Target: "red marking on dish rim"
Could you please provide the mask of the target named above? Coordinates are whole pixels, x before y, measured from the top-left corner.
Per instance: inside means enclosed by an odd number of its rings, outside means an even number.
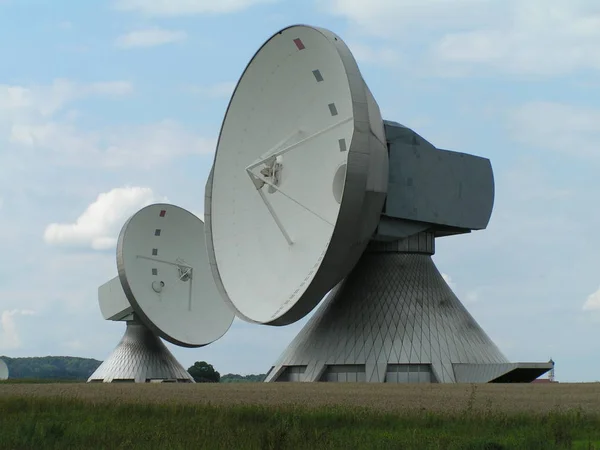
[[[294,39],[294,41],[293,41],[298,49],[298,50],[302,50],[306,48],[301,40],[302,39],[296,38],[298,39]]]
[[[159,216],[161,217],[165,217],[166,211],[167,210],[161,210]]]

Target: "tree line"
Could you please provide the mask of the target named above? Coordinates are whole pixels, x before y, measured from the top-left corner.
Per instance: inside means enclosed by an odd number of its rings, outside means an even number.
[[[21,378],[40,379],[80,380],[87,379],[99,367],[101,361],[89,358],[51,356],[41,357],[27,357],[13,358],[2,356],[1,359],[4,360],[9,370],[9,378],[23,379]]]
[[[2,356],[0,358],[6,362],[9,370],[9,378],[14,379],[70,380],[77,381],[87,380],[103,361],[90,358],[69,357],[61,356],[31,357],[22,357],[14,358]],[[221,376],[219,372],[210,364],[204,361],[198,361],[187,370],[196,382],[219,382],[224,383],[247,382],[263,382],[267,374],[242,375],[229,373]]]
[[[188,373],[193,377],[196,382],[216,382],[225,383],[248,382],[263,382],[267,374],[260,374],[242,375],[229,373],[222,376],[220,374],[212,365],[204,361],[197,361],[191,367],[187,369]]]

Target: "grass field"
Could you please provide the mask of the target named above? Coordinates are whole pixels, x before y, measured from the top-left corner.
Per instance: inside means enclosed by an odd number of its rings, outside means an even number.
[[[0,448],[23,449],[57,448],[256,449],[459,449],[600,449],[600,384],[506,385],[388,385],[319,383],[305,384],[288,383],[266,384],[260,383],[179,385],[173,384],[63,384],[0,383]]]

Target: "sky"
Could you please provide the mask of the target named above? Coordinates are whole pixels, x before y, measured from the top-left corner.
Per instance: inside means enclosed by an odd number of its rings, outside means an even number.
[[[345,39],[385,118],[407,125],[438,147],[474,154],[491,159],[496,185],[494,212],[487,230],[437,240],[435,262],[466,307],[511,361],[555,361],[558,381],[600,381],[600,209],[597,202],[600,195],[600,4],[595,0],[328,0],[300,2],[279,0],[106,0],[82,1],[0,0],[0,250],[0,353],[11,357],[55,355],[107,358],[124,333],[125,324],[101,319],[96,288],[116,275],[115,242],[123,222],[139,208],[157,201],[169,201],[202,217],[205,181],[212,163],[218,133],[231,92],[250,58],[265,40],[285,26],[301,23],[328,28]],[[212,345],[194,350],[167,345],[185,367],[204,359],[222,373],[265,373],[307,320],[284,327],[259,326],[236,319],[228,333]]]

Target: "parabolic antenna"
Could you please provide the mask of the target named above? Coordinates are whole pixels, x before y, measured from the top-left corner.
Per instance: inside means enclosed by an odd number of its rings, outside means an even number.
[[[0,360],[0,380],[7,380],[9,376],[9,370],[7,365],[5,361],[1,359]]]
[[[238,83],[224,119],[213,166],[205,191],[207,248],[213,274],[222,293],[244,319],[270,325],[284,325],[297,320],[313,308],[330,289],[337,285],[269,372],[265,381],[394,382],[529,382],[551,369],[551,363],[509,362],[449,288],[433,262],[436,238],[486,229],[492,213],[495,191],[492,164],[486,158],[438,148],[409,128],[396,122],[383,121],[351,54],[340,38],[327,30],[295,25],[272,36],[254,56]]]
[[[118,273],[124,292],[132,307],[134,312],[147,327],[164,339],[179,346],[198,347],[206,345],[220,338],[229,329],[234,317],[233,311],[224,303],[215,285],[208,263],[204,238],[204,226],[201,220],[186,210],[170,204],[153,204],[142,209],[132,216],[122,228],[117,245],[117,261]]]
[[[205,212],[208,255],[216,282],[224,297],[244,320],[273,325],[284,325],[297,321],[309,312],[356,264],[378,224],[387,188],[388,164],[385,132],[379,109],[361,75],[355,60],[342,40],[330,31],[307,26],[292,26],[273,35],[252,58],[239,81],[231,99],[221,129],[212,171],[206,186]]]

